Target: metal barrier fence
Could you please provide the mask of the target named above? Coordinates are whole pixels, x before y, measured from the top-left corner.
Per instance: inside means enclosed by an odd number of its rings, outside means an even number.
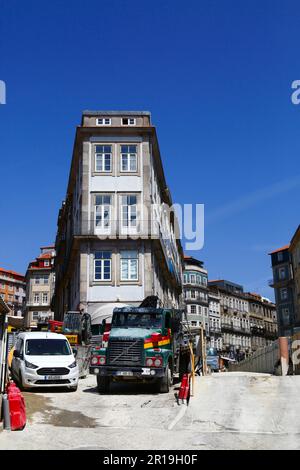
[[[274,374],[278,365],[279,355],[279,350],[278,339],[271,344],[256,351],[249,357],[241,362],[229,365],[229,371],[241,371],[250,372],[269,373]]]

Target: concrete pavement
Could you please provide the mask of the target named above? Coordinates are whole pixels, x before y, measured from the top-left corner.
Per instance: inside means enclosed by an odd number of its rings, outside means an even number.
[[[300,449],[300,424],[298,418],[300,410],[300,376],[275,377],[266,374],[240,373],[231,372],[196,378],[196,394],[187,409],[177,405],[174,395],[174,389],[168,394],[158,394],[148,386],[123,385],[115,384],[110,395],[99,395],[95,387],[95,378],[91,376],[81,381],[77,393],[56,392],[25,393],[29,422],[22,432],[10,432],[4,431],[0,433],[0,449],[171,449]]]

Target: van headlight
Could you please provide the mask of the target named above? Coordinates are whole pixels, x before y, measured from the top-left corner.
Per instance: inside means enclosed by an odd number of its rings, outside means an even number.
[[[37,369],[38,367],[38,366],[31,363],[26,360],[25,361],[25,367],[31,369]]]
[[[77,364],[75,360],[73,363],[68,366],[68,368],[74,368],[78,365]]]

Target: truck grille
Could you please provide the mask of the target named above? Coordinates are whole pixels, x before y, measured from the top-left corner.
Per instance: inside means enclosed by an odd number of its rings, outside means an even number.
[[[37,372],[38,375],[68,375],[70,371],[69,370],[69,369],[61,367],[56,367],[58,368],[40,368]]]
[[[137,366],[142,365],[143,351],[143,339],[133,340],[121,340],[112,338],[109,340],[108,355],[108,364],[112,365]]]

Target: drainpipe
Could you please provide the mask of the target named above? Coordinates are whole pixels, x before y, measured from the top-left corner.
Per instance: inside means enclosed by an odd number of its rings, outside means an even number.
[[[282,376],[283,376],[287,375],[289,366],[289,356],[288,341],[288,337],[280,337],[278,338],[279,346],[279,351],[281,367],[281,372]]]

